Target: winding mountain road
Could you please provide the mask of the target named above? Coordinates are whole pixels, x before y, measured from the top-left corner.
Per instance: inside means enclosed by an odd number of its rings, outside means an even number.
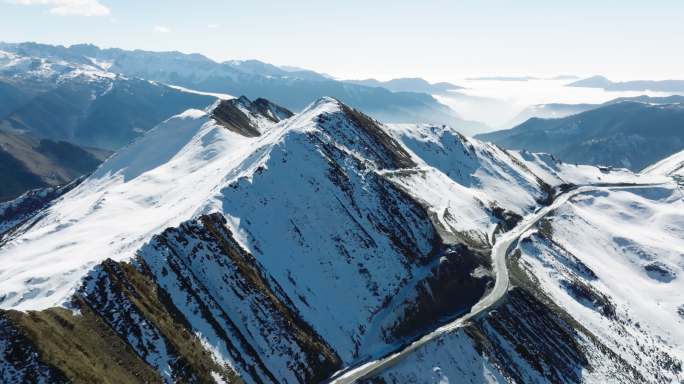
[[[569,200],[573,196],[605,188],[636,188],[661,185],[666,183],[647,183],[641,184],[619,183],[612,184],[608,183],[581,186],[559,194],[555,198],[552,204],[542,208],[533,213],[528,215],[513,229],[501,235],[497,240],[492,249],[493,270],[496,277],[496,281],[493,289],[471,308],[470,312],[448,324],[438,328],[396,352],[376,360],[336,372],[327,382],[331,384],[347,384],[354,383],[362,379],[371,377],[383,370],[396,364],[415,350],[439,336],[462,327],[471,319],[497,304],[504,296],[509,286],[509,275],[506,263],[507,254],[520,237],[546,215]]]

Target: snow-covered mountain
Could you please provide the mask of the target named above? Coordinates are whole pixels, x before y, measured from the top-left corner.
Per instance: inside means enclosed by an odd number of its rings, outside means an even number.
[[[186,92],[146,80],[124,76],[107,70],[108,66],[96,61],[73,55],[67,57],[51,55],[43,52],[41,56],[34,56],[32,51],[26,52],[20,49],[5,51],[0,45],[0,100],[4,104],[0,108],[0,130],[25,133],[42,138],[59,141],[68,141],[77,145],[116,150],[168,118],[189,108],[203,107],[216,100],[214,96]]]
[[[680,151],[648,167],[641,171],[642,173],[666,176],[679,177],[684,177],[684,151]]]
[[[549,221],[517,243],[521,253],[510,264],[513,285],[502,304],[474,324],[424,346],[430,353],[413,354],[381,375],[387,380],[429,382],[439,374],[455,380],[487,373],[504,380],[575,381],[585,376],[583,368],[603,377],[615,366],[644,380],[674,378],[681,371],[680,340],[671,315],[664,324],[651,324],[647,310],[669,311],[682,280],[677,253],[682,225],[681,204],[666,177],[561,163],[549,155],[506,151],[492,144],[465,137],[449,127],[428,125],[385,125],[333,98],[321,98],[297,114],[264,99],[239,98],[219,101],[205,110],[191,109],[169,119],[116,153],[80,184],[37,200],[30,195],[7,205],[9,214],[0,217],[0,360],[3,381],[92,381],[105,376],[115,382],[323,382],[337,371],[368,362],[398,350],[425,333],[464,314],[489,291],[497,278],[489,255],[495,242],[506,232],[575,185],[601,184],[662,183],[636,200],[628,191],[604,192],[625,210],[649,209],[653,230],[630,245],[635,257],[619,254],[605,267],[583,262],[595,241],[597,252],[619,252],[609,247],[621,212],[599,200],[604,193],[578,195],[569,206],[559,206]],[[647,284],[660,284],[632,299],[605,271],[627,264]],[[651,279],[647,267],[657,261],[673,272],[669,281]],[[625,313],[631,300],[669,297],[667,305],[648,304]],[[539,267],[533,264],[532,246],[547,246],[550,257]],[[650,347],[644,363],[621,349],[637,344]],[[652,247],[657,237],[672,244],[649,249],[652,259],[637,259],[641,243]],[[582,246],[578,235],[590,231],[593,240]],[[517,337],[533,349],[517,348]]]

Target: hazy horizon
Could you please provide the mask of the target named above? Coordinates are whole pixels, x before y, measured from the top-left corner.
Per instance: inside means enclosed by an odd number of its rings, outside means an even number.
[[[268,0],[240,3],[200,0],[192,3],[151,1],[140,4],[127,0],[115,2],[103,0],[0,0],[0,40],[11,42],[34,41],[42,43],[64,45],[91,43],[101,47],[199,53],[217,61],[255,59],[282,66],[302,67],[345,79],[421,77],[431,81],[455,81],[479,76],[519,76],[552,77],[558,75],[592,76],[603,75],[614,80],[653,79],[684,79],[684,55],[675,48],[684,32],[684,2],[663,0],[657,5],[631,1],[608,1],[598,4],[584,0],[565,4],[528,0],[517,2],[494,0],[487,2],[431,0],[418,6],[408,1],[380,1],[369,4],[356,0],[338,4],[322,4],[300,1],[281,3]]]

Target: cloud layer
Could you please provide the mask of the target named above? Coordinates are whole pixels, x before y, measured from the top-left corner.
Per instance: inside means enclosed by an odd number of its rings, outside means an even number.
[[[106,6],[102,4],[97,0],[11,0],[12,3],[23,5],[44,5],[50,7],[49,12],[54,14],[61,15],[96,16],[104,16],[110,14],[110,9]]]

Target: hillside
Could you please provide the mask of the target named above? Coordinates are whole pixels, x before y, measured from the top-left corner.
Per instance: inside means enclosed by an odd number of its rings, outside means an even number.
[[[39,139],[31,136],[0,131],[0,201],[10,200],[31,189],[63,185],[80,176],[94,170],[110,153],[105,151],[79,147],[63,141],[54,141],[46,139]]]
[[[514,382],[537,383],[559,382],[584,383],[664,383],[681,380],[684,312],[682,305],[681,250],[684,246],[681,226],[683,205],[680,192],[674,185],[636,188],[609,188],[578,195],[551,213],[523,236],[512,252],[513,257],[508,262],[512,281],[507,296],[497,308],[455,332],[449,333],[419,348],[404,360],[380,373],[378,380],[388,383],[458,381],[469,383],[507,383]]]
[[[631,101],[622,101],[607,104],[585,112],[558,119],[545,119],[533,118],[512,129],[477,135],[480,139],[494,142],[506,148],[552,153],[563,161],[628,168],[637,171],[684,148],[684,104],[679,103],[667,104],[655,104]]]
[[[522,111],[505,126],[510,127],[514,127],[519,125],[534,117],[544,119],[556,119],[566,117],[597,108],[627,101],[638,102],[654,105],[675,104],[684,104],[684,96],[676,95],[659,97],[643,95],[640,96],[626,97],[616,98],[600,104],[573,104],[553,103],[532,105],[526,108]]]
[[[684,151],[680,151],[642,170],[641,173],[649,175],[655,175],[673,177],[680,185],[684,184]]]

